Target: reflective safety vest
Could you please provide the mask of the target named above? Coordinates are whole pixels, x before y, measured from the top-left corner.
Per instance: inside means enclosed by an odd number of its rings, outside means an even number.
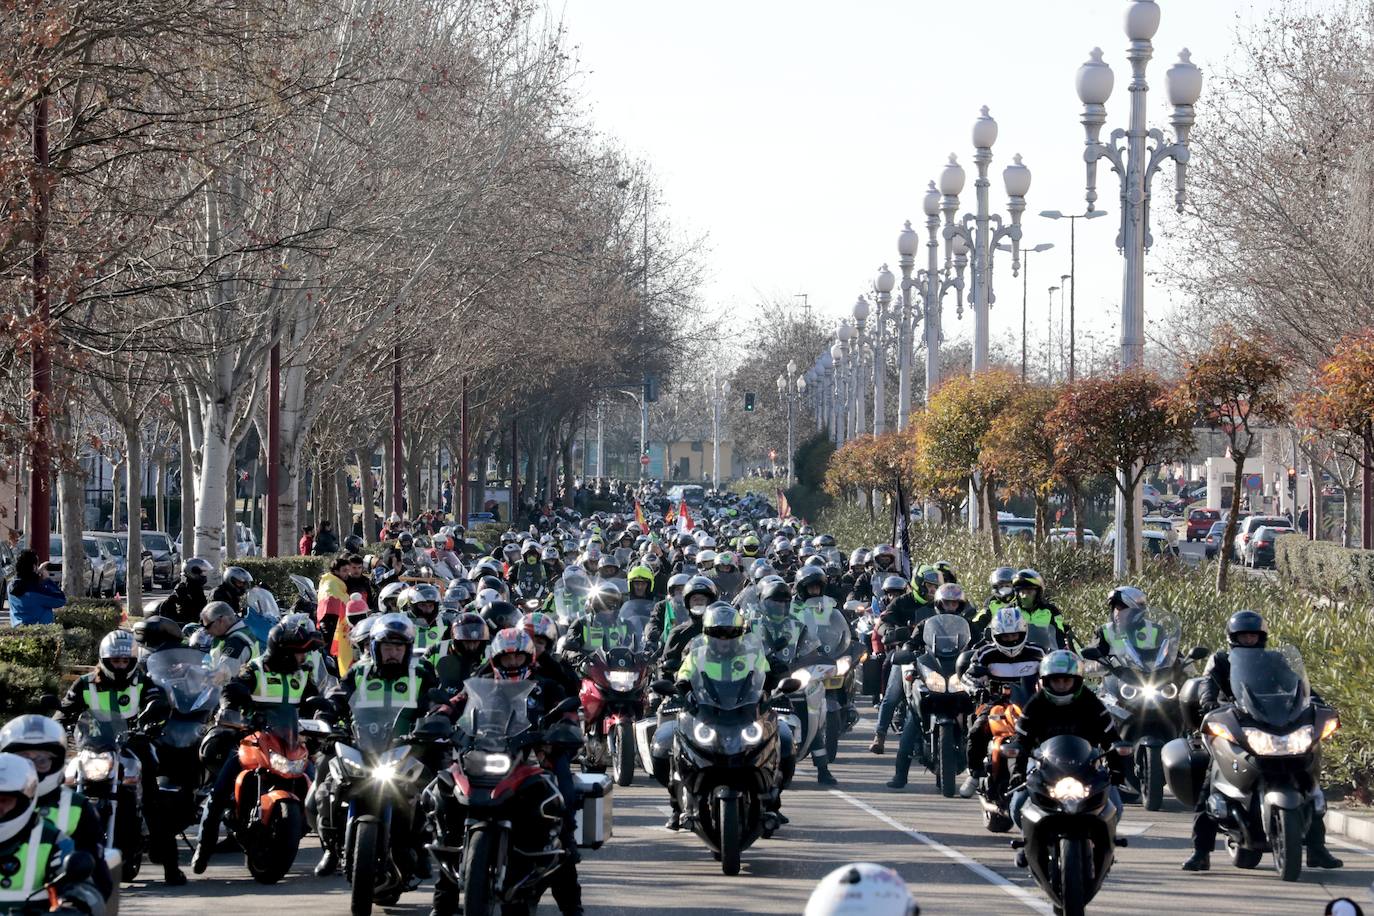
[[[1147,620],[1129,639],[1125,634],[1120,633],[1115,624],[1109,623],[1103,627],[1103,637],[1111,648],[1113,655],[1122,652],[1130,646],[1134,646],[1137,650],[1144,651],[1154,650],[1159,647],[1161,632],[1160,628]]]
[[[583,645],[589,649],[602,648],[609,649],[626,646],[631,643],[629,627],[623,622],[618,620],[609,626],[604,626],[598,622],[597,618],[593,617],[583,625]]]
[[[415,632],[414,651],[422,654],[445,639],[446,627],[441,623],[437,622],[433,625],[426,625],[421,619],[415,619]]]
[[[418,707],[420,688],[420,679],[417,673],[419,659],[412,658],[407,674],[399,679],[387,680],[380,677],[370,662],[358,670],[356,676],[356,690],[351,704],[358,708],[370,708],[385,707],[413,709]]]
[[[64,786],[60,791],[58,804],[42,810],[47,820],[63,834],[69,837],[73,836],[78,825],[83,811],[83,806],[77,802],[78,797],[75,791],[69,787]]]
[[[706,679],[719,682],[733,682],[743,680],[756,671],[766,673],[769,669],[766,657],[759,653],[737,655],[729,658],[718,658],[708,659],[699,664],[696,654],[689,654],[685,659],[677,675],[677,680],[689,680],[692,674],[699,670]]]
[[[283,704],[298,706],[301,702],[310,677],[304,668],[288,675],[265,671],[259,659],[250,664],[255,674],[254,690],[251,698],[256,703],[264,705]]]
[[[142,683],[134,682],[122,688],[99,687],[93,679],[86,684],[86,700],[89,711],[98,719],[109,721],[115,718],[128,719],[137,715],[141,707],[140,700],[143,687]]]
[[[246,626],[232,631],[224,637],[214,640],[209,654],[212,661],[218,662],[222,658],[226,656],[226,648],[233,650],[232,654],[236,658],[242,658],[238,650],[245,645],[249,651],[247,662],[259,657],[261,653],[260,647],[252,633]]]
[[[1062,618],[1055,618],[1052,609],[1041,607],[1028,612],[1022,610],[1030,627],[1056,628],[1060,630],[1064,629]]]
[[[17,865],[17,869],[0,868],[0,910],[24,910],[23,904],[43,889],[50,859],[53,854],[56,838],[52,827],[44,817],[37,817],[25,843],[15,850],[12,861]],[[19,904],[12,908],[7,904]],[[45,909],[47,901],[42,901]],[[45,837],[45,826],[48,832]]]

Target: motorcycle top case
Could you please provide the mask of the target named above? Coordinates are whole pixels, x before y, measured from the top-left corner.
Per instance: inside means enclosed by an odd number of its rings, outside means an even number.
[[[581,848],[599,849],[613,833],[613,782],[610,776],[603,774],[573,774],[581,797],[581,804],[575,816],[577,845]]]

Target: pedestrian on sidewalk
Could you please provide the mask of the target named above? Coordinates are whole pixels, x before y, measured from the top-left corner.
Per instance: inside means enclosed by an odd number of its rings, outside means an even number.
[[[312,555],[315,541],[313,525],[308,524],[303,527],[303,532],[298,544],[298,555],[305,556]]]
[[[25,550],[19,553],[16,564],[16,574],[9,587],[9,602],[12,625],[51,624],[55,620],[54,611],[66,604],[67,599],[59,584],[45,576],[47,563],[41,571],[37,554],[32,550]]]
[[[339,552],[339,541],[338,536],[333,527],[333,521],[326,519],[320,522],[319,529],[312,551],[315,555],[326,556],[333,556]]]

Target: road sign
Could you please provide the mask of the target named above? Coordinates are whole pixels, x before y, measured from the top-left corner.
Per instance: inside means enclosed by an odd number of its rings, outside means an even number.
[[[1248,474],[1244,476],[1244,485],[1246,489],[1254,490],[1258,490],[1262,488],[1262,478],[1260,474]]]
[[[650,464],[650,458],[648,454],[642,454],[640,457],[639,462],[641,466],[646,467]]]

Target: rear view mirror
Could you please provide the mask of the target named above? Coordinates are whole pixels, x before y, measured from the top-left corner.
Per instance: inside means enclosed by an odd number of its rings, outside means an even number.
[[[649,685],[653,693],[662,696],[671,695],[674,691],[674,683],[666,679],[659,679],[654,681]]]
[[[1187,658],[1191,661],[1199,661],[1207,658],[1211,653],[1207,647],[1196,646],[1189,653]]]
[[[893,653],[890,660],[892,664],[899,665],[911,664],[915,662],[916,658],[916,653],[909,649],[902,649]]]
[[[777,687],[778,692],[786,694],[793,693],[801,689],[802,685],[799,679],[793,677],[789,677],[782,680]]]

